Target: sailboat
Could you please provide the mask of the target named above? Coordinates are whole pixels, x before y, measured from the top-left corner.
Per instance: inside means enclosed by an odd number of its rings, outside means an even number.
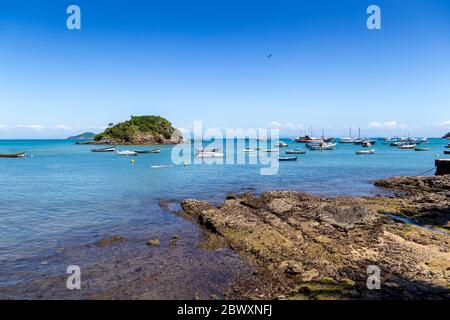
[[[346,144],[353,144],[355,140],[352,136],[351,126],[350,128],[349,126],[349,137],[341,138],[339,139],[339,143]]]

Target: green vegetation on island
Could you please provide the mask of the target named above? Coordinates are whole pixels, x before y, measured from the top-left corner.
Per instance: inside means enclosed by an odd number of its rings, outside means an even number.
[[[162,117],[158,116],[132,116],[130,120],[125,121],[109,127],[104,132],[99,134],[94,137],[94,141],[100,143],[136,144],[163,144],[178,143],[182,141],[182,135],[169,121]]]
[[[70,140],[92,140],[94,138],[95,134],[95,133],[90,132],[86,132],[75,136],[71,136],[66,139]]]
[[[447,134],[443,136],[443,139],[450,139],[450,132],[447,133]]]

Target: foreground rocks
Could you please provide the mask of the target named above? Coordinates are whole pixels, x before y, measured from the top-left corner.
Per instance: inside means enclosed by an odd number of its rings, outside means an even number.
[[[433,178],[394,178],[377,182],[378,185],[399,190],[397,196],[390,198],[375,197],[371,198],[326,198],[299,192],[287,191],[272,191],[256,196],[245,194],[229,196],[222,205],[217,207],[203,201],[189,199],[182,202],[183,214],[193,218],[216,235],[224,239],[229,246],[243,256],[274,284],[267,288],[256,288],[249,285],[236,289],[237,294],[230,297],[247,298],[324,299],[395,298],[408,299],[449,298],[450,280],[450,236],[445,233],[448,227],[450,176]],[[383,213],[416,216],[440,228],[441,233],[414,225],[398,223]],[[381,290],[371,290],[367,288],[367,268],[372,264],[381,270]]]

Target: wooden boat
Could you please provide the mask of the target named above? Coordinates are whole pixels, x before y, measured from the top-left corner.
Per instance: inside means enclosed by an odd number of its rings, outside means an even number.
[[[299,149],[295,149],[293,150],[289,150],[285,151],[285,154],[305,154],[306,152],[306,150]]]
[[[160,153],[161,150],[159,149],[154,149],[150,150],[135,150],[133,151],[139,154],[145,154],[156,153]]]
[[[0,158],[21,158],[25,157],[25,152],[18,152],[20,153],[8,154],[0,154]]]
[[[123,150],[125,151],[117,151],[116,153],[117,155],[130,156],[137,156],[138,154],[137,152],[128,150]]]
[[[296,161],[297,159],[297,157],[279,157],[278,160],[281,161]]]
[[[115,147],[107,147],[105,148],[97,148],[91,149],[91,152],[113,152],[115,151]]]
[[[417,151],[428,151],[431,149],[429,148],[423,148],[415,147],[414,150]]]
[[[356,151],[356,154],[361,155],[365,155],[374,154],[375,152],[375,150],[373,149],[369,150],[364,150]]]

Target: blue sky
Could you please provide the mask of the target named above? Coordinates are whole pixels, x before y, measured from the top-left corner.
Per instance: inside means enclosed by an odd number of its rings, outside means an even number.
[[[237,1],[233,0],[111,1],[25,1],[17,0],[0,2],[0,138],[55,138],[85,131],[99,132],[107,123],[127,120],[131,115],[160,114],[181,128],[190,128],[195,120],[202,120],[207,127],[234,128],[278,127],[284,135],[299,134],[312,125],[318,135],[323,128],[328,135],[347,135],[349,125],[356,131],[359,126],[366,136],[403,134],[437,136],[450,130],[450,0],[376,1],[351,0],[331,1]],[[366,8],[371,4],[379,4],[382,14],[382,30],[368,30],[366,26]],[[66,7],[76,3],[81,9],[81,30],[67,30],[66,25]]]

